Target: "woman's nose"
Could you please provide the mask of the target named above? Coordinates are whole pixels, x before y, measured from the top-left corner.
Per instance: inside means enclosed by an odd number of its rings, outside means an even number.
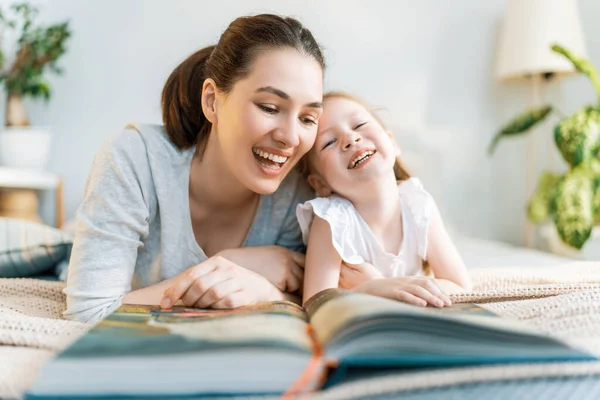
[[[299,145],[300,140],[296,122],[295,120],[291,121],[287,121],[276,129],[273,135],[274,139],[285,147],[295,147]]]
[[[359,133],[354,132],[353,132],[346,134],[344,137],[344,144],[343,146],[345,150],[352,148],[352,146],[358,143],[362,140],[362,138]]]

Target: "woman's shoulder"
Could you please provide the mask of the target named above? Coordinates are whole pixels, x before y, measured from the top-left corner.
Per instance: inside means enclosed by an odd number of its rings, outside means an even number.
[[[130,123],[116,133],[107,138],[96,155],[95,163],[109,161],[116,166],[127,165],[136,170],[155,170],[166,171],[172,168],[178,168],[192,156],[195,149],[180,150],[170,141],[162,125],[154,124],[136,124]]]
[[[114,150],[133,154],[138,153],[147,153],[153,151],[165,151],[168,153],[176,153],[181,152],[170,140],[163,126],[158,124],[145,124],[129,123],[121,130],[109,137],[105,142],[104,146]]]

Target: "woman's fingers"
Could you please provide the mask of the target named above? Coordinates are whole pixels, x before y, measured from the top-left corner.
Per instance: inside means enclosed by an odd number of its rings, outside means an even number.
[[[304,269],[300,266],[294,263],[293,263],[290,269],[291,270],[290,279],[288,279],[288,291],[293,292],[300,288],[304,280]]]
[[[305,254],[289,250],[291,254],[293,261],[301,267],[304,268],[305,262]]]
[[[285,291],[289,293],[293,293],[299,289],[302,281],[303,280],[296,275],[295,275],[293,271],[292,272],[288,274],[286,281],[286,286]]]
[[[161,308],[171,308],[176,302],[180,300],[197,278],[211,272],[216,268],[222,265],[227,265],[232,263],[221,257],[214,257],[203,262],[187,270],[179,280],[172,286],[165,291],[161,304]]]
[[[215,303],[222,302],[222,304],[230,304],[231,299],[227,300],[232,294],[241,290],[242,288],[239,279],[233,279],[230,277],[223,280],[216,280],[214,284],[204,291],[194,304],[195,307],[200,308],[208,308],[213,307]],[[234,308],[233,307],[220,307],[223,308]]]
[[[236,292],[231,293],[225,297],[216,302],[211,305],[213,309],[226,309],[235,308],[251,304],[252,303],[249,298],[247,291],[240,290]]]
[[[209,273],[197,278],[181,298],[183,304],[189,307],[195,306],[204,295],[211,291],[214,286],[231,278],[231,274],[225,270],[216,268]]]

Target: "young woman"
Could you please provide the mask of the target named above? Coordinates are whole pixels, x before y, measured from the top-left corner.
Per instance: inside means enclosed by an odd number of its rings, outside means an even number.
[[[303,247],[295,215],[295,205],[312,197],[312,191],[292,169],[313,144],[321,111],[324,61],[320,48],[310,32],[294,19],[269,14],[238,18],[231,23],[216,45],[201,49],[181,63],[171,74],[162,93],[163,126],[137,125],[107,140],[96,156],[86,186],[84,199],[78,211],[78,225],[69,268],[65,317],[93,323],[105,317],[122,303],[157,304],[169,307],[179,301],[188,306],[223,308],[287,298],[302,285],[304,256],[296,252]]]

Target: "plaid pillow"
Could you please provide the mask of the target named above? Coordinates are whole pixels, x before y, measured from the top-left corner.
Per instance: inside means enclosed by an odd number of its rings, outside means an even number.
[[[25,277],[40,274],[48,271],[69,257],[72,245],[72,238],[64,232],[45,225],[25,220],[0,217],[0,278]]]

